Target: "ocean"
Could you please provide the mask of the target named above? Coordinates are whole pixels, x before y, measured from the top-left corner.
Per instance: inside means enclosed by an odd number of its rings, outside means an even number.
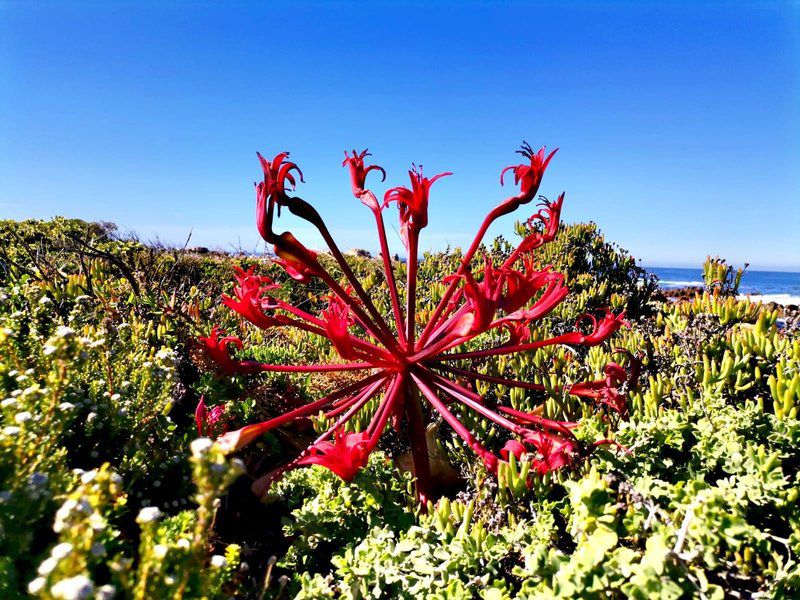
[[[767,271],[755,271],[747,269],[744,275],[739,289],[740,297],[750,297],[752,301],[773,302],[785,305],[791,304],[800,305],[800,273]],[[662,287],[666,289],[671,289],[703,285],[702,269],[693,268],[646,267],[647,271],[658,276]]]

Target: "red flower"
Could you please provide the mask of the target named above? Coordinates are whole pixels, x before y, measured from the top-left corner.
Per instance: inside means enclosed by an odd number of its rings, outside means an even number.
[[[273,316],[266,314],[264,310],[274,310],[278,306],[272,298],[266,295],[267,292],[280,288],[280,286],[273,283],[270,278],[253,274],[256,267],[252,266],[246,271],[238,267],[235,268],[238,285],[234,287],[235,299],[223,294],[222,299],[223,304],[240,314],[244,318],[258,327],[264,329],[284,324],[286,320],[280,316]]]
[[[268,295],[275,284],[251,271],[238,271],[234,298],[224,297],[223,302],[261,329],[279,324],[327,338],[345,362],[334,364],[266,364],[235,360],[228,351],[242,346],[234,336],[220,337],[216,328],[201,342],[226,374],[264,372],[317,373],[343,371],[363,373],[361,377],[326,396],[264,421],[224,434],[216,441],[225,451],[236,451],[272,429],[322,412],[327,420],[335,420],[313,445],[255,485],[260,493],[276,475],[296,466],[319,464],[350,481],[363,466],[388,426],[406,424],[419,500],[430,497],[429,443],[425,430],[437,413],[492,474],[496,472],[498,458],[481,443],[458,416],[485,419],[516,436],[501,452],[506,457],[532,448],[535,472],[544,474],[573,464],[579,445],[572,431],[576,423],[552,420],[541,414],[525,413],[498,402],[486,402],[471,383],[480,381],[543,393],[550,391],[568,393],[625,416],[626,371],[614,363],[608,365],[604,379],[560,388],[490,374],[464,364],[467,360],[514,354],[560,344],[591,346],[600,344],[624,324],[623,315],[608,313],[600,320],[589,314],[578,320],[591,322],[591,332],[576,331],[533,341],[531,325],[557,307],[568,293],[563,275],[537,266],[530,252],[554,239],[559,227],[563,193],[554,204],[547,202],[528,222],[533,230],[499,267],[486,257],[481,273],[474,275],[469,268],[490,226],[498,218],[534,198],[553,153],[533,152],[526,143],[520,153],[531,162],[504,169],[512,171],[521,191],[489,212],[454,273],[443,280],[449,284],[433,311],[417,314],[418,234],[427,225],[430,186],[446,172],[429,179],[415,166],[409,173],[412,187],[396,187],[385,193],[383,207],[397,201],[404,242],[407,246],[405,307],[401,306],[392,262],[389,257],[381,207],[372,192],[364,188],[367,173],[382,168],[363,164],[368,152],[345,154],[354,195],[374,212],[393,319],[387,320],[359,281],[316,210],[302,198],[286,195],[285,185],[294,185],[297,166],[280,153],[271,162],[263,159],[264,181],[257,185],[257,215],[260,234],[275,247],[276,261],[295,279],[306,283],[313,275],[331,291],[328,306],[319,317]],[[275,205],[288,207],[292,214],[314,225],[339,268],[333,272],[289,232],[274,234]],[[488,335],[489,348],[467,351],[453,350],[495,327],[509,332],[507,342]],[[344,433],[347,425],[370,414],[369,425],[359,433]],[[204,405],[197,410],[198,427],[206,432],[211,418]],[[423,315],[429,319],[418,338],[416,326]],[[524,259],[521,271],[513,268],[519,258]]]
[[[582,321],[587,321],[592,325],[592,330],[587,336],[578,331],[569,333],[561,337],[562,343],[586,345],[590,347],[598,345],[602,343],[623,326],[629,326],[628,322],[624,320],[625,313],[623,310],[618,316],[607,310],[602,320],[598,321],[594,315],[590,314],[585,314],[580,317],[576,323],[577,328]]]
[[[578,440],[573,436],[564,436],[542,431],[527,431],[522,439],[524,443],[514,440],[507,442],[501,451],[501,456],[507,461],[510,454],[514,454],[517,459],[521,458],[523,454],[528,452],[526,444],[533,446],[535,450],[532,460],[532,468],[541,475],[572,465],[578,450]]]
[[[225,432],[227,428],[224,405],[213,406],[209,411],[205,404],[204,398],[202,395],[195,411],[195,418],[198,434],[205,437],[213,437]]]
[[[558,149],[552,151],[549,155],[545,156],[545,147],[540,148],[538,152],[534,153],[530,145],[524,142],[522,148],[517,153],[530,160],[530,164],[522,164],[507,167],[502,171],[500,180],[502,186],[505,173],[510,170],[514,172],[514,182],[520,186],[520,192],[516,198],[518,202],[514,204],[514,210],[521,204],[529,202],[535,198],[542,180],[544,173],[552,158]]]
[[[214,325],[208,337],[201,337],[197,340],[202,343],[209,356],[212,360],[225,374],[230,375],[238,373],[254,373],[260,371],[256,363],[237,361],[231,358],[229,348],[233,347],[237,349],[242,349],[243,345],[240,339],[234,336],[219,336],[220,330]]]
[[[288,151],[276,155],[271,162],[267,160],[259,153],[256,153],[260,161],[264,175],[264,183],[265,191],[267,196],[276,196],[280,204],[281,198],[285,193],[285,188],[287,180],[294,190],[296,183],[294,175],[290,172],[295,171],[298,173],[300,181],[304,181],[302,173],[296,164],[286,160],[289,155]]]
[[[283,267],[291,278],[301,283],[307,283],[311,277],[318,274],[320,270],[320,266],[316,259],[317,253],[304,247],[290,232],[285,232],[279,236],[279,243],[275,245],[274,250],[275,254],[281,258],[273,259],[273,262]]]
[[[366,432],[348,433],[340,429],[335,432],[335,442],[322,441],[317,443],[309,449],[309,455],[299,460],[298,465],[320,465],[330,470],[346,481],[352,481],[358,472],[367,464],[369,456],[372,450],[370,439]]]
[[[565,195],[562,193],[554,203],[546,200],[541,204],[543,208],[529,218],[527,222],[529,228],[533,230],[521,243],[513,255],[515,260],[519,254],[528,253],[555,239],[560,223],[560,215]],[[537,221],[542,222],[543,230],[541,231],[535,230]]]
[[[402,236],[405,244],[408,248],[408,236],[409,232],[419,233],[421,229],[427,226],[428,220],[428,211],[429,191],[432,184],[438,179],[453,174],[449,172],[441,173],[429,179],[423,175],[422,166],[415,166],[408,172],[412,186],[411,189],[401,186],[390,189],[385,193],[383,206],[387,207],[390,202],[396,202],[399,210]]]
[[[364,354],[359,352],[353,347],[352,338],[349,332],[349,326],[353,324],[354,320],[347,305],[342,300],[335,296],[330,296],[327,310],[323,311],[324,328],[331,342],[341,357],[346,360],[359,360],[364,358]]]
[[[520,320],[516,321],[504,321],[501,326],[509,331],[509,338],[505,345],[515,345],[526,342],[531,338],[531,332],[529,327],[530,323],[526,320]]]
[[[372,155],[366,150],[357,154],[353,149],[351,157],[345,150],[345,158],[341,166],[348,166],[350,173],[352,190],[355,197],[361,198],[364,192],[365,186],[365,180],[368,173],[374,170],[380,171],[382,175],[382,181],[385,181],[386,173],[382,167],[376,165],[364,166],[364,158]]]

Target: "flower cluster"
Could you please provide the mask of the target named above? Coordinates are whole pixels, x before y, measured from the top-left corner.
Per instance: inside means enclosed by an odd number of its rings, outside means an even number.
[[[501,177],[510,170],[520,190],[489,212],[455,272],[444,278],[445,291],[422,328],[417,329],[417,280],[419,235],[428,224],[428,206],[432,185],[450,172],[427,178],[419,166],[409,171],[410,185],[389,188],[381,203],[366,185],[367,174],[384,169],[363,163],[368,152],[345,154],[344,166],[349,168],[353,195],[373,212],[393,315],[381,314],[345,259],[318,212],[308,202],[289,193],[303,173],[283,152],[270,161],[259,155],[265,179],[257,185],[257,228],[289,276],[302,284],[316,277],[330,289],[328,308],[316,316],[270,295],[279,286],[251,269],[237,272],[234,297],[223,297],[223,302],[258,328],[293,327],[327,338],[344,361],[338,364],[280,365],[237,360],[231,351],[243,348],[239,338],[221,335],[215,327],[202,341],[224,373],[359,371],[363,377],[326,396],[274,418],[223,434],[217,442],[227,451],[235,451],[276,427],[323,412],[334,423],[308,448],[279,471],[311,463],[324,466],[350,481],[367,461],[388,426],[406,432],[410,441],[418,496],[424,502],[429,493],[429,454],[425,434],[427,423],[437,412],[492,473],[509,454],[531,453],[540,474],[571,464],[582,448],[573,432],[576,423],[556,421],[499,404],[492,406],[466,382],[479,380],[507,387],[546,391],[542,385],[478,372],[462,365],[560,344],[591,347],[604,342],[625,323],[623,314],[585,315],[572,331],[547,339],[532,339],[531,325],[553,311],[568,294],[563,275],[536,261],[535,250],[552,241],[558,232],[564,195],[552,202],[546,200],[529,221],[530,232],[500,266],[484,257],[481,268],[473,268],[485,233],[497,219],[534,200],[547,167],[555,152],[534,151],[526,143],[519,152],[527,161],[502,170]],[[628,413],[622,389],[628,375],[618,364],[608,364],[605,379],[575,384],[562,391],[625,417]],[[282,206],[317,228],[348,283],[343,284],[319,262],[317,255],[288,232],[276,233],[273,226]],[[397,204],[403,243],[408,251],[405,302],[403,306],[388,248],[382,211],[392,203]],[[511,438],[498,457],[487,449],[450,409],[454,402],[506,430]],[[508,331],[508,338],[494,347],[469,351],[462,347],[471,340],[493,330]],[[377,396],[381,398],[364,431],[347,431],[344,425]]]

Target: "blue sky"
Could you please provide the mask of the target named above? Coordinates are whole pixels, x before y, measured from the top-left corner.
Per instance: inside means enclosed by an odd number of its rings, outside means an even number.
[[[561,147],[540,190],[550,198],[566,190],[565,219],[597,222],[608,236],[649,265],[697,266],[709,252],[759,268],[800,269],[800,5],[796,2],[482,2],[478,3],[288,2],[53,2],[5,0],[0,11],[0,218],[68,216],[113,221],[142,235],[181,243],[192,229],[194,245],[257,247],[252,183],[260,174],[255,152],[290,151],[307,176],[299,194],[316,204],[344,246],[375,248],[370,212],[352,198],[342,161],[342,149],[369,147],[390,178],[374,190],[407,183],[406,170],[413,160],[431,174],[451,169],[455,175],[435,183],[423,245],[436,248],[467,243],[485,212],[504,197],[498,182],[499,169],[514,162],[519,142]],[[318,241],[300,225],[292,229],[312,246]],[[512,220],[505,220],[491,233],[510,233]],[[390,231],[393,247],[400,248],[398,235]]]

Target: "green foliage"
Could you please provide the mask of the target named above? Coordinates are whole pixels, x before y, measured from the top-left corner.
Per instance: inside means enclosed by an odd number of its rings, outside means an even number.
[[[574,469],[530,478],[526,460],[501,465],[497,481],[490,479],[445,425],[433,429],[441,454],[463,477],[424,512],[412,503],[409,475],[400,469],[407,446],[392,438],[350,485],[319,466],[291,472],[271,488],[266,505],[253,510],[249,489],[226,491],[244,466],[227,460],[207,441],[196,441],[192,413],[201,392],[209,405],[224,404],[232,427],[268,417],[331,388],[330,378],[289,376],[213,377],[192,343],[211,317],[242,337],[255,358],[284,362],[319,361],[334,355],[326,341],[285,331],[255,332],[216,307],[218,293],[229,290],[232,267],[259,260],[172,251],[118,238],[112,226],[59,219],[52,221],[0,222],[0,598],[39,597],[108,597],[131,598],[276,597],[288,579],[287,591],[302,598],[574,598],[793,597],[800,594],[800,340],[796,329],[780,330],[776,312],[733,296],[739,274],[719,260],[706,266],[712,289],[678,304],[656,301],[652,284],[629,255],[605,241],[594,224],[566,226],[540,260],[564,272],[574,294],[532,334],[536,337],[566,332],[580,313],[602,306],[627,307],[633,321],[606,345],[579,352],[560,346],[478,367],[483,373],[544,384],[546,393],[474,384],[490,403],[502,395],[520,410],[540,409],[547,417],[583,420],[578,434],[587,454]],[[567,394],[564,385],[601,377],[608,361],[630,361],[613,348],[622,348],[643,360],[640,381],[628,390],[631,418],[617,423]],[[429,254],[421,265],[422,319],[445,290],[440,278],[457,264],[458,252]],[[290,429],[262,439],[266,460],[244,455],[250,474],[259,477],[296,454],[291,440],[311,433]],[[348,258],[382,311],[390,309],[376,260],[354,256]],[[466,411],[457,415],[497,451],[505,441],[490,424]],[[314,313],[322,307],[317,288],[291,285],[282,292]],[[470,350],[500,342],[497,332],[470,341]],[[497,259],[509,251],[500,238],[484,250]],[[624,449],[605,444],[589,451],[593,442],[612,436]],[[286,275],[264,263],[262,272],[284,282]],[[241,518],[236,536],[218,527]],[[273,531],[254,539],[241,530]]]

